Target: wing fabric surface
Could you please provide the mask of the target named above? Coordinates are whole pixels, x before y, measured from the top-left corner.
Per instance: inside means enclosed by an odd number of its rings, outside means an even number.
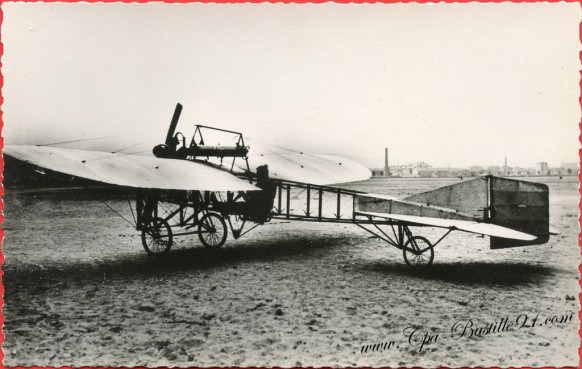
[[[355,161],[340,156],[294,153],[271,154],[255,155],[249,156],[248,160],[251,171],[255,171],[256,167],[266,164],[268,165],[270,178],[322,185],[359,181],[370,178],[371,174],[370,170]],[[246,167],[239,167],[246,170]]]
[[[538,237],[525,233],[508,228],[488,223],[481,223],[473,221],[444,219],[406,215],[401,215],[384,213],[366,212],[358,212],[358,214],[373,216],[393,220],[422,225],[453,229],[495,237],[526,241],[533,241]]]
[[[139,188],[178,190],[220,191],[255,191],[259,189],[253,185],[226,172],[198,163],[183,160],[169,159],[161,159],[150,156],[114,154],[103,152],[47,147],[27,146],[6,146],[3,153],[14,158],[46,169],[109,184]]]

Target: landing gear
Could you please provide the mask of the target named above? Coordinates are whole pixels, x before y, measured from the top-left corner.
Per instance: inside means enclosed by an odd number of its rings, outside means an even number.
[[[199,220],[198,231],[199,239],[205,247],[216,249],[224,245],[227,237],[227,227],[223,217],[216,213],[208,212]]]
[[[148,255],[155,256],[159,256],[167,254],[170,250],[173,243],[173,237],[171,228],[168,223],[168,222],[161,218],[154,218],[143,227],[141,237],[143,246]]]
[[[403,248],[403,256],[405,261],[407,265],[412,266],[426,266],[431,265],[434,259],[434,250],[433,246],[426,238],[419,236],[413,236],[407,240]]]
[[[415,267],[422,267],[431,265],[434,259],[434,247],[442,241],[453,229],[448,230],[440,239],[433,243],[421,236],[414,236],[408,225],[400,223],[385,223],[392,232],[387,232],[379,227],[379,222],[375,223],[372,215],[367,215],[367,222],[355,222],[356,225],[390,245],[402,250],[405,263],[410,266]],[[366,228],[364,224],[372,224],[375,229]]]

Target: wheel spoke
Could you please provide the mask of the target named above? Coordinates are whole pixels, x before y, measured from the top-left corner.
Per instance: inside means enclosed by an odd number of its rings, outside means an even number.
[[[204,246],[208,247],[217,248],[222,246],[226,240],[227,232],[226,223],[225,225],[224,220],[218,213],[206,213],[201,219],[199,225],[199,237]]]
[[[172,234],[171,229],[167,222],[159,217],[151,220],[142,232],[142,243],[149,255],[161,255],[167,253],[170,249],[172,245]]]
[[[433,246],[425,237],[416,236],[408,239],[408,240],[404,246],[403,253],[405,261],[408,265],[417,266],[424,266],[429,265],[432,263],[434,256],[434,251]]]

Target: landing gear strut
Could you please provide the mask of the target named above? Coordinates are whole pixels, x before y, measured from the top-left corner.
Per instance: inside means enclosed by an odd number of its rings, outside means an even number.
[[[418,236],[414,236],[409,228],[407,224],[387,224],[393,232],[387,232],[379,227],[379,222],[375,223],[372,216],[368,216],[368,222],[374,226],[375,230],[364,227],[364,222],[360,223],[356,222],[356,225],[389,244],[403,251],[403,258],[407,265],[415,267],[421,267],[431,265],[434,259],[434,247],[444,239],[451,231],[451,229],[437,241],[433,244],[424,237]]]

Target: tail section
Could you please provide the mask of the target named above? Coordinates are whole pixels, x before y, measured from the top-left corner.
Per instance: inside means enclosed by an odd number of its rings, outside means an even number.
[[[474,220],[482,221],[486,220],[488,204],[488,176],[478,178],[448,186],[443,187],[430,191],[418,194],[406,198],[403,200],[451,209],[459,213],[469,216]]]
[[[546,243],[549,239],[549,191],[546,185],[537,183],[494,177],[488,177],[490,182],[490,222],[496,224],[537,236],[535,241],[518,241],[492,237],[490,243],[490,249],[497,249]]]
[[[547,185],[523,181],[489,176],[479,178],[408,197],[404,200],[452,209],[460,213],[470,215],[476,220],[505,227],[536,236],[534,241],[521,241],[503,238],[491,237],[490,242],[490,249],[497,249],[546,243],[549,239],[549,193]]]

